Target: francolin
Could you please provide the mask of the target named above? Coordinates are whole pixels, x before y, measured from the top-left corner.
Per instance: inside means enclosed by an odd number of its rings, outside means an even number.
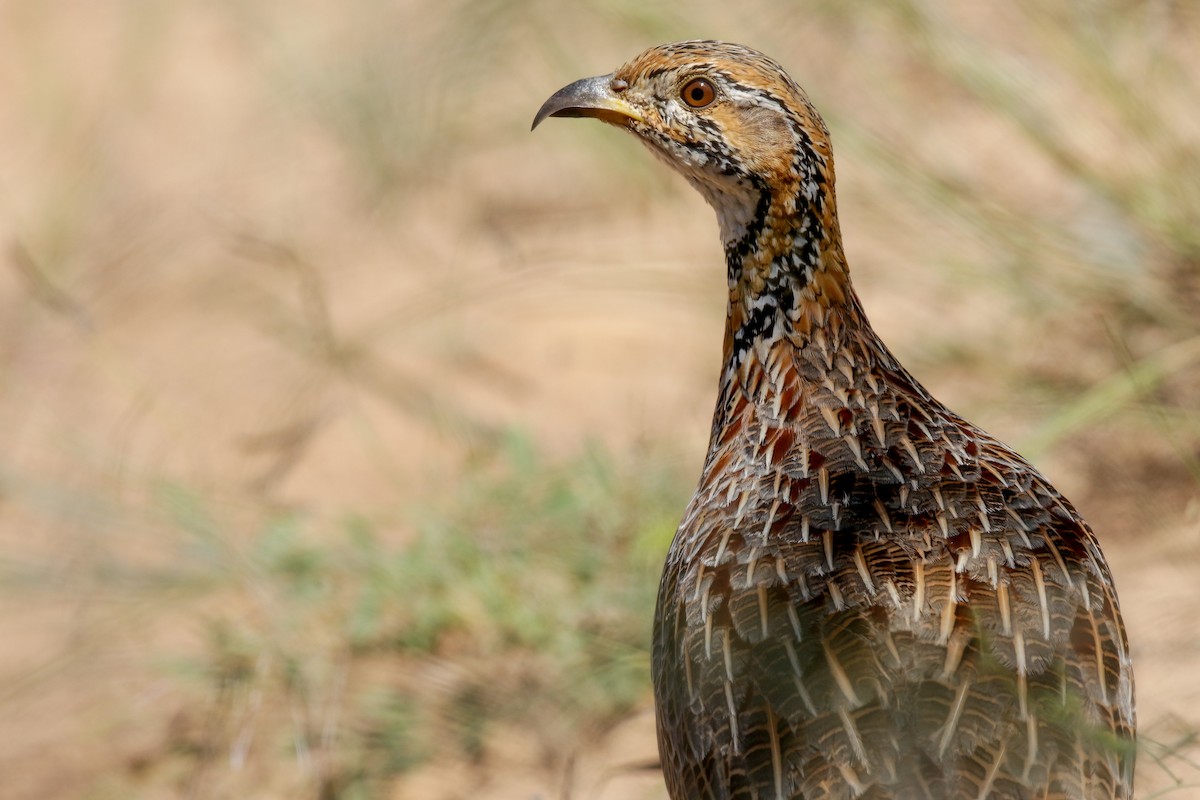
[[[703,474],[667,555],[654,623],[652,663],[661,765],[672,800],[1106,799],[1132,797],[1135,717],[1129,651],[1110,572],[1093,532],[1068,501],[1023,457],[942,405],[898,362],[872,328],[850,283],[836,212],[830,133],[802,89],[771,59],[747,47],[711,41],[689,41],[652,48],[610,74],[580,80],[552,95],[535,117],[593,117],[630,131],[690,182],[716,211],[728,270],[728,309],[718,396]]]

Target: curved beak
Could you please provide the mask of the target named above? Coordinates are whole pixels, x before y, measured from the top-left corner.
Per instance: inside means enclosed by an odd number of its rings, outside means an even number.
[[[621,97],[619,92],[624,91],[625,85],[623,81],[614,80],[613,73],[579,80],[559,90],[544,103],[535,117],[531,129],[535,129],[546,117],[593,117],[612,124],[624,126],[633,120],[642,121],[641,114]]]

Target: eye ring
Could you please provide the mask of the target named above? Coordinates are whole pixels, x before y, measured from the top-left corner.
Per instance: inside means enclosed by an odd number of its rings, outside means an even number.
[[[681,99],[691,108],[698,109],[706,107],[716,100],[716,90],[712,83],[706,78],[694,78],[684,85],[680,92]]]

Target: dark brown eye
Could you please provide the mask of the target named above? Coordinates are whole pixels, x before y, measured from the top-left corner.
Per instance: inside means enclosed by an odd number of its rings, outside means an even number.
[[[687,105],[693,108],[702,108],[707,106],[715,100],[716,94],[714,87],[707,79],[697,78],[688,82],[681,91],[681,97]]]

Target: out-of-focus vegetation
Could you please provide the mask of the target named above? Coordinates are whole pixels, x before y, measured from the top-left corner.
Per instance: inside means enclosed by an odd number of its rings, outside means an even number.
[[[50,3],[14,0],[0,8],[0,631],[0,797],[623,797],[655,748],[646,726],[608,732],[649,708],[648,635],[659,564],[706,445],[721,328],[723,272],[711,212],[676,178],[616,131],[567,120],[527,133],[540,101],[571,79],[603,72],[658,41],[701,36],[743,41],[775,56],[806,86],[834,130],[843,229],[857,284],[877,328],[936,394],[1032,456],[1093,522],[1113,563],[1137,660],[1141,725],[1140,796],[1186,798],[1197,790],[1200,645],[1200,57],[1200,9],[1172,2],[834,3],[437,2]],[[651,780],[636,791],[664,797]]]

